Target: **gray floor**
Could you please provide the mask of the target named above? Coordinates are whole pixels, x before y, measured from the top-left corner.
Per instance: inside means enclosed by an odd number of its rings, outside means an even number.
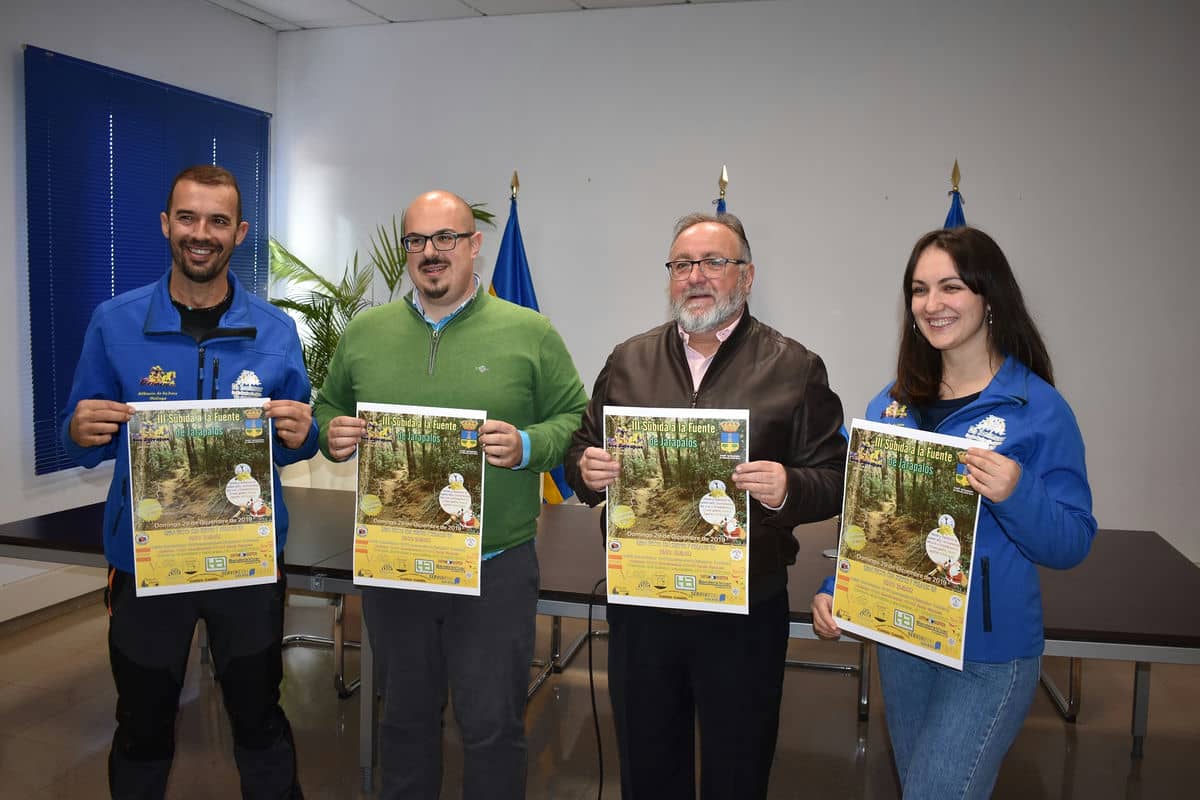
[[[1195,798],[1200,779],[1200,667],[1153,666],[1149,733],[1143,762],[1129,760],[1132,664],[1092,661],[1084,667],[1084,703],[1077,725],[1063,723],[1042,693],[1005,764],[995,798]],[[114,695],[105,646],[106,621],[98,602],[20,631],[7,624],[0,631],[0,795],[6,798],[106,798],[106,752],[111,735]],[[855,682],[842,674],[789,670],[779,745],[772,776],[770,798],[894,798],[897,794],[880,702],[875,705],[869,722],[859,725],[854,712]],[[358,698],[339,702],[332,688],[332,657],[326,649],[292,648],[285,655],[284,703],[296,731],[302,781],[308,798],[361,798],[357,758]],[[527,719],[530,748],[529,798],[596,798],[598,774],[584,651],[565,672],[552,678],[530,704]],[[237,798],[228,727],[217,691],[193,654],[179,720],[178,750],[169,796],[173,798]],[[604,750],[605,798],[617,798],[615,749],[605,690],[605,644],[596,642],[596,677]],[[791,657],[853,661],[854,646],[794,641]],[[453,726],[448,724],[443,798],[458,798],[457,777],[461,770]],[[582,623],[566,621],[568,633],[583,631]],[[542,620],[539,635],[544,643],[548,625]]]

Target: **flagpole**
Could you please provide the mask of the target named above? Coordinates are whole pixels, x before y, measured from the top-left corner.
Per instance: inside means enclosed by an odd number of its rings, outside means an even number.
[[[961,173],[957,159],[955,159],[950,177],[952,187],[949,193],[951,200],[950,208],[943,224],[943,228],[949,229],[966,225],[963,209],[963,202],[959,188]]]
[[[515,200],[518,197],[520,185],[517,170],[514,170],[510,183],[511,199]]]
[[[727,168],[724,164],[718,181],[719,196],[715,203],[717,207],[717,214],[721,214],[726,213],[726,190],[729,182]]]

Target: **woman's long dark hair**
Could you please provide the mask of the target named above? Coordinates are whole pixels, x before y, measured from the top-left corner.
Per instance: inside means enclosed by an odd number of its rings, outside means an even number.
[[[991,351],[1015,358],[1050,384],[1054,383],[1050,358],[1040,334],[1025,305],[1022,294],[1006,257],[992,238],[976,228],[966,226],[932,231],[919,238],[912,251],[903,277],[904,319],[899,350],[896,381],[890,393],[898,402],[920,406],[937,400],[942,379],[942,356],[916,329],[911,307],[913,275],[918,259],[929,247],[936,247],[949,254],[962,281],[983,300],[989,310],[988,345]]]

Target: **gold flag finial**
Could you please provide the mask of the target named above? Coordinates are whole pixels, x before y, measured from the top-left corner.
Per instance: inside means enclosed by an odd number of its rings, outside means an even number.
[[[511,198],[515,199],[518,197],[520,185],[517,171],[514,170],[510,184],[511,194]]]
[[[955,159],[951,174],[952,190],[954,192],[958,192],[961,175],[957,159]]]
[[[726,165],[723,165],[720,177],[718,182],[720,199],[725,199],[727,186],[729,182]]]

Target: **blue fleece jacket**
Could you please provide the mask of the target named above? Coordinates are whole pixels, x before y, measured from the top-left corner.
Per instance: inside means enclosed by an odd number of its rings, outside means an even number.
[[[1096,530],[1082,438],[1070,407],[1055,389],[1010,356],[977,400],[952,413],[938,425],[935,432],[987,442],[998,452],[1016,461],[1023,471],[1011,496],[999,504],[983,498],[976,534],[976,566],[970,582],[965,660],[993,663],[1040,655],[1045,647],[1038,565],[1059,569],[1074,567],[1086,557]],[[918,408],[897,408],[889,394],[890,384],[868,404],[867,419],[916,429],[921,427]],[[825,581],[819,591],[832,594],[834,578]]]
[[[67,452],[77,464],[91,469],[106,459],[117,458],[106,501],[103,538],[105,555],[110,564],[126,572],[134,572],[128,447],[124,425],[107,445],[81,448],[70,437],[68,424],[80,399],[103,399],[122,402],[244,398],[285,399],[310,402],[311,390],[294,321],[274,306],[244,290],[232,272],[227,275],[232,288],[232,303],[216,328],[200,344],[182,330],[179,312],[170,301],[168,272],[158,281],[108,300],[95,310],[86,332],[69,399],[61,414],[61,439]],[[315,419],[304,443],[298,449],[287,449],[277,438],[273,449],[275,465],[282,466],[312,457],[319,447]],[[277,470],[273,470],[278,551],[282,552],[289,522]]]

